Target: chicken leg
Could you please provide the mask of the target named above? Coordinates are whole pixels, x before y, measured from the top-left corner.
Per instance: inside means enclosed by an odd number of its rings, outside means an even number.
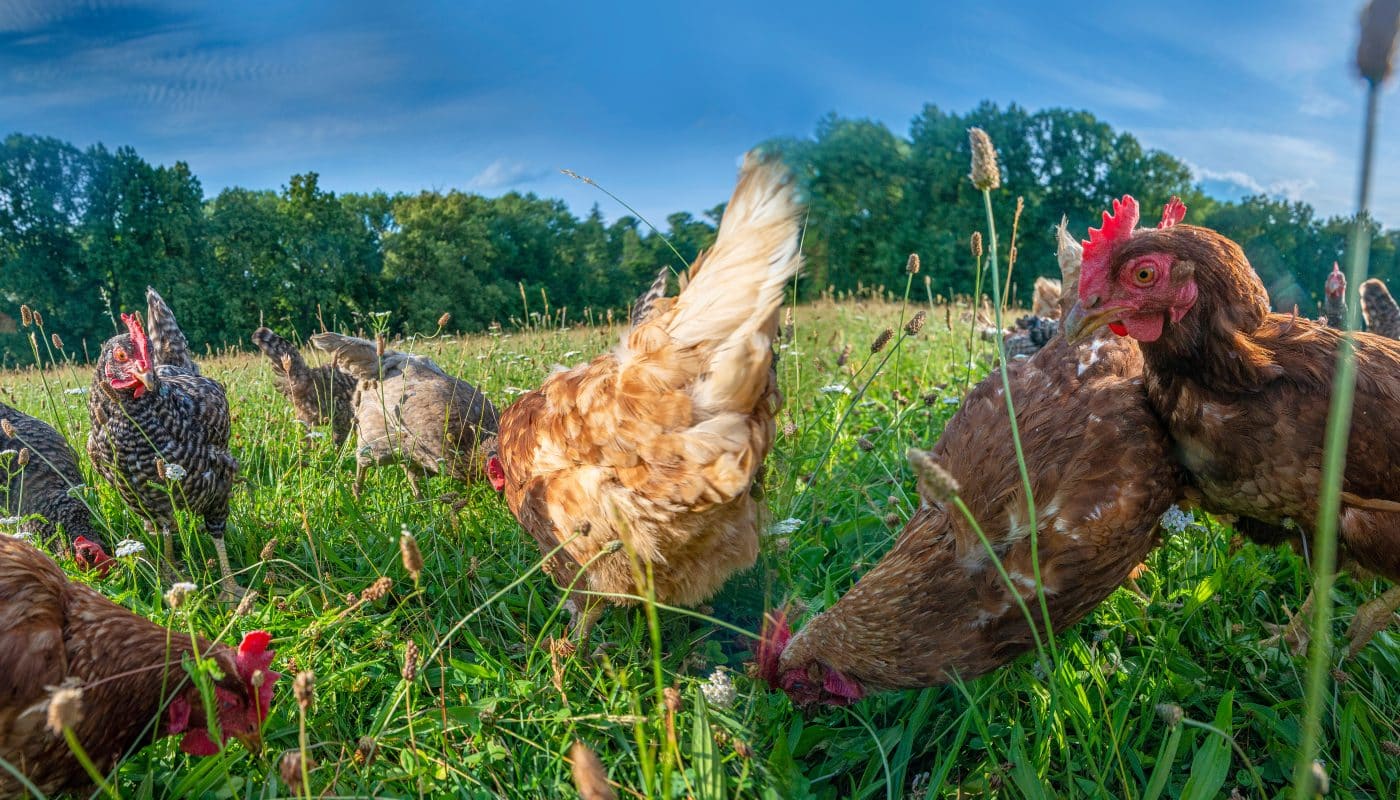
[[[1347,631],[1347,636],[1349,641],[1348,656],[1354,656],[1362,650],[1379,631],[1383,630],[1393,622],[1395,612],[1400,608],[1400,584],[1396,584],[1379,597],[1373,599],[1359,607]]]

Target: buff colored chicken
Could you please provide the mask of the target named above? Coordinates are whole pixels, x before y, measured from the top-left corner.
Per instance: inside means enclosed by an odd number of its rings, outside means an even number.
[[[657,286],[638,305],[637,321],[618,348],[576,368],[554,374],[501,413],[498,449],[489,463],[492,478],[521,524],[552,557],[546,569],[570,594],[574,634],[582,638],[601,611],[602,597],[575,598],[575,590],[608,594],[613,603],[633,602],[615,595],[640,595],[648,581],[658,602],[694,606],[711,596],[735,571],[751,566],[757,555],[761,506],[750,493],[774,438],[774,417],[781,400],[771,368],[783,289],[799,270],[799,207],[789,172],[779,164],[749,155],[712,247],[696,260],[679,295],[669,300]]]

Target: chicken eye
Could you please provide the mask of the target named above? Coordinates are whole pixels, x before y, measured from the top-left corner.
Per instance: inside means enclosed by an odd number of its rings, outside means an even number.
[[[122,349],[119,348],[114,351],[114,358],[118,363],[123,363],[129,360],[128,354]]]
[[[1138,266],[1133,273],[1133,280],[1140,286],[1150,286],[1156,279],[1157,273],[1154,267],[1148,266]]]

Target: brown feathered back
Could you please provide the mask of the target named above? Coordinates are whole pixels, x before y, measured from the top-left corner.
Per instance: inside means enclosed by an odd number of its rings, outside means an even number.
[[[1142,358],[1133,342],[1106,333],[1076,346],[1057,335],[1032,358],[1008,364],[1018,423],[1037,507],[1041,574],[1056,631],[1075,623],[1118,587],[1158,541],[1158,518],[1182,493],[1181,475],[1172,460],[1166,432],[1150,408],[1141,378]],[[1034,646],[1030,628],[1011,591],[995,569],[976,530],[946,496],[926,496],[889,553],[832,607],[813,619],[789,641],[769,679],[800,701],[850,702],[867,691],[941,684],[957,676],[968,680],[998,667]],[[1037,606],[1026,501],[1014,451],[1001,378],[995,374],[977,385],[945,428],[930,457],[947,472],[1010,575],[1017,595],[1036,612],[1036,624],[1044,630]],[[1076,244],[1060,236],[1066,289],[1074,287],[1079,252]]]

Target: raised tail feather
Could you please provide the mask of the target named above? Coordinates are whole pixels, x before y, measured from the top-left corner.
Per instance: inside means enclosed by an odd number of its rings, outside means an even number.
[[[698,258],[665,326],[675,345],[701,347],[710,351],[706,376],[692,392],[698,406],[712,411],[749,409],[766,388],[772,340],[778,331],[778,311],[787,284],[800,269],[799,206],[791,173],[777,161],[750,154],[745,159],[739,181],[722,219],[715,244]]]
[[[337,366],[359,380],[374,380],[398,374],[410,356],[397,351],[385,350],[382,358],[378,355],[376,342],[358,337],[329,332],[312,335],[311,341],[318,348],[333,355]]]
[[[1374,278],[1366,281],[1361,288],[1361,303],[1368,330],[1379,335],[1394,339],[1400,339],[1400,307],[1390,293],[1384,282]]]
[[[670,273],[670,267],[663,267],[651,285],[635,302],[630,318],[630,323],[634,327],[647,319],[650,315],[658,300],[665,298],[666,294],[667,281]]]
[[[176,367],[200,375],[200,369],[191,356],[187,339],[179,327],[172,311],[160,295],[154,288],[148,287],[146,293],[148,307],[147,314],[148,336],[156,365],[164,365]]]
[[[1067,217],[1063,217],[1057,229],[1057,258],[1061,272],[1061,292],[1059,300],[1060,316],[1062,320],[1078,299],[1078,292],[1077,288],[1083,255],[1083,247],[1077,238],[1069,233]]]
[[[285,376],[293,376],[306,372],[308,368],[299,350],[290,342],[266,327],[260,327],[252,333],[251,340],[268,358],[275,372]]]

